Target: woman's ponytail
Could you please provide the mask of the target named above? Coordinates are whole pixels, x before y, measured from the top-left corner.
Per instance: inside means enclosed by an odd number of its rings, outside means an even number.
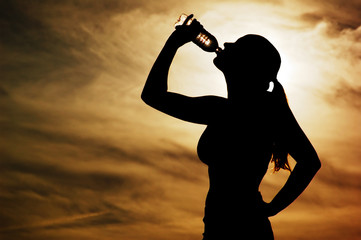
[[[273,111],[274,109],[273,116],[273,139],[272,156],[271,160],[274,164],[274,172],[281,170],[279,169],[283,169],[291,171],[291,168],[288,159],[288,152],[286,144],[287,139],[286,138],[287,121],[282,121],[285,120],[285,111],[289,110],[288,101],[282,85],[276,79],[273,80],[274,86],[272,93],[273,101]]]

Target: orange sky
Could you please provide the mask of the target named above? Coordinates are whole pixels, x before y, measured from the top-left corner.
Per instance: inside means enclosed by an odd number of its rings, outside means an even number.
[[[309,187],[295,203],[271,220],[276,239],[351,240],[361,238],[361,116],[361,85],[358,78],[361,74],[361,2],[356,0],[304,1],[250,1],[183,1],[165,0],[153,1],[131,0],[81,1],[68,0],[64,1],[0,1],[0,49],[2,57],[0,71],[0,106],[3,113],[0,117],[0,207],[0,239],[66,239],[183,240],[201,240],[204,201],[208,186],[207,168],[196,158],[196,143],[205,126],[186,123],[162,114],[145,105],[140,99],[140,94],[149,70],[168,36],[173,30],[173,24],[181,13],[194,13],[197,18],[222,44],[249,33],[261,34],[270,40],[281,53],[282,63],[279,79],[284,86],[293,112],[319,154],[323,167]],[[226,95],[223,76],[213,65],[214,54],[207,53],[190,43],[178,51],[170,72],[170,89],[191,96],[207,94]],[[272,174],[270,169],[263,182],[261,188],[265,200],[270,200],[287,178],[287,172]]]

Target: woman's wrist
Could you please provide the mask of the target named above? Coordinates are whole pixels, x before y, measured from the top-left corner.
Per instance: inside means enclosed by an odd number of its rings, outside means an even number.
[[[273,202],[271,200],[271,202],[266,204],[266,209],[265,211],[267,216],[270,217],[274,216],[279,212],[276,208]]]
[[[176,50],[182,46],[183,44],[184,43],[180,43],[180,42],[177,38],[176,34],[173,32],[170,36],[166,42],[166,47],[168,47],[172,49]]]

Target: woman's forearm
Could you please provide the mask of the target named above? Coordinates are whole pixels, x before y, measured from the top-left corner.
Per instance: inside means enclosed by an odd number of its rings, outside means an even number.
[[[150,102],[163,94],[167,92],[168,86],[168,75],[170,66],[172,62],[177,51],[178,47],[171,37],[167,41],[157,58],[149,74],[142,93],[142,99],[146,102]]]
[[[315,165],[311,166],[307,164],[297,163],[287,181],[283,187],[268,205],[267,212],[269,216],[273,216],[280,212],[288,206],[304,191],[320,168],[320,164],[318,158],[314,160]]]
[[[190,25],[185,25],[177,26],[175,31],[171,34],[166,43],[155,62],[149,74],[141,96],[146,103],[150,105],[157,104],[158,100],[162,100],[162,95],[167,93],[168,86],[167,82],[169,69],[178,48],[189,42],[197,36],[203,27],[198,21],[195,20],[194,19]],[[193,16],[194,15],[189,15],[185,22]]]

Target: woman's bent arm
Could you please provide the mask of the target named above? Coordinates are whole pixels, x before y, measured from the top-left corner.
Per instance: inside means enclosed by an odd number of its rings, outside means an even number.
[[[282,85],[276,80],[274,90],[276,102],[279,108],[280,118],[281,123],[280,125],[283,129],[281,130],[286,147],[289,153],[295,160],[297,162],[291,174],[283,187],[269,204],[266,204],[266,214],[269,216],[274,216],[293,202],[307,187],[321,166],[321,163],[314,148],[305,134],[297,122],[288,104]]]
[[[268,216],[274,216],[293,202],[307,187],[321,166],[321,163],[315,150],[310,142],[298,124],[290,109],[289,110],[286,118],[289,123],[287,131],[288,144],[287,145],[290,154],[297,162],[287,181],[283,187],[268,205],[266,210]]]

